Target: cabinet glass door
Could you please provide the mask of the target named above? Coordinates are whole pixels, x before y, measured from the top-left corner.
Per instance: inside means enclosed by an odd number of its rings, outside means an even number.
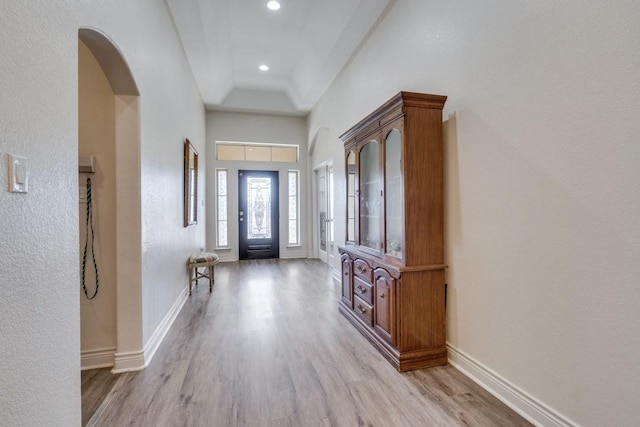
[[[401,143],[401,134],[397,129],[393,129],[387,135],[385,139],[385,203],[386,243],[386,254],[396,257],[402,258],[403,226],[403,195],[402,172]]]
[[[349,150],[346,161],[347,177],[347,228],[346,241],[355,242],[355,228],[356,220],[355,216],[356,208],[356,156],[354,151]]]
[[[359,237],[360,245],[380,252],[382,242],[381,237],[381,212],[382,208],[381,203],[381,173],[379,159],[379,143],[375,140],[371,140],[362,147],[360,152],[359,165]]]

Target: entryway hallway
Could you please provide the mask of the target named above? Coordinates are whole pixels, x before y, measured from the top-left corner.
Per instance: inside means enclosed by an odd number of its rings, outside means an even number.
[[[330,270],[320,260],[257,260],[217,264],[213,293],[202,282],[189,298],[148,368],[139,372],[122,374],[88,426],[298,426],[526,426],[531,425],[498,400],[451,366],[398,373],[338,311],[339,288],[333,281]]]

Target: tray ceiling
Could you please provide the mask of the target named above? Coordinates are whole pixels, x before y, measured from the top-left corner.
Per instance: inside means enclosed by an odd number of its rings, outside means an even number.
[[[306,115],[353,54],[393,0],[280,0],[281,9],[273,12],[266,7],[267,0],[166,0],[184,47],[191,69],[207,109]],[[269,71],[261,71],[257,68],[263,64],[268,65]]]

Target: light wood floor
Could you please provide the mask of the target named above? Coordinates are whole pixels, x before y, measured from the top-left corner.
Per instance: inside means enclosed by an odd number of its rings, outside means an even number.
[[[110,373],[111,367],[104,369],[97,369],[82,371],[81,376],[82,404],[82,425],[86,425],[87,423],[96,412],[115,384],[119,376]]]
[[[451,366],[397,373],[338,312],[339,288],[332,281],[329,269],[318,260],[281,260],[226,263],[216,265],[216,281],[212,295],[202,281],[185,305],[148,368],[140,372],[121,375],[114,388],[89,424],[99,426],[441,426],[524,426],[530,424]]]

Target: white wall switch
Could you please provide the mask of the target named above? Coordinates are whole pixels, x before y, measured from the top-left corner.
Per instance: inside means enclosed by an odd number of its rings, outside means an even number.
[[[16,193],[27,193],[28,189],[28,165],[26,157],[15,156],[10,154],[8,155],[9,161],[9,191]]]
[[[79,202],[82,203],[86,203],[86,187],[84,186],[80,186],[79,189]]]

